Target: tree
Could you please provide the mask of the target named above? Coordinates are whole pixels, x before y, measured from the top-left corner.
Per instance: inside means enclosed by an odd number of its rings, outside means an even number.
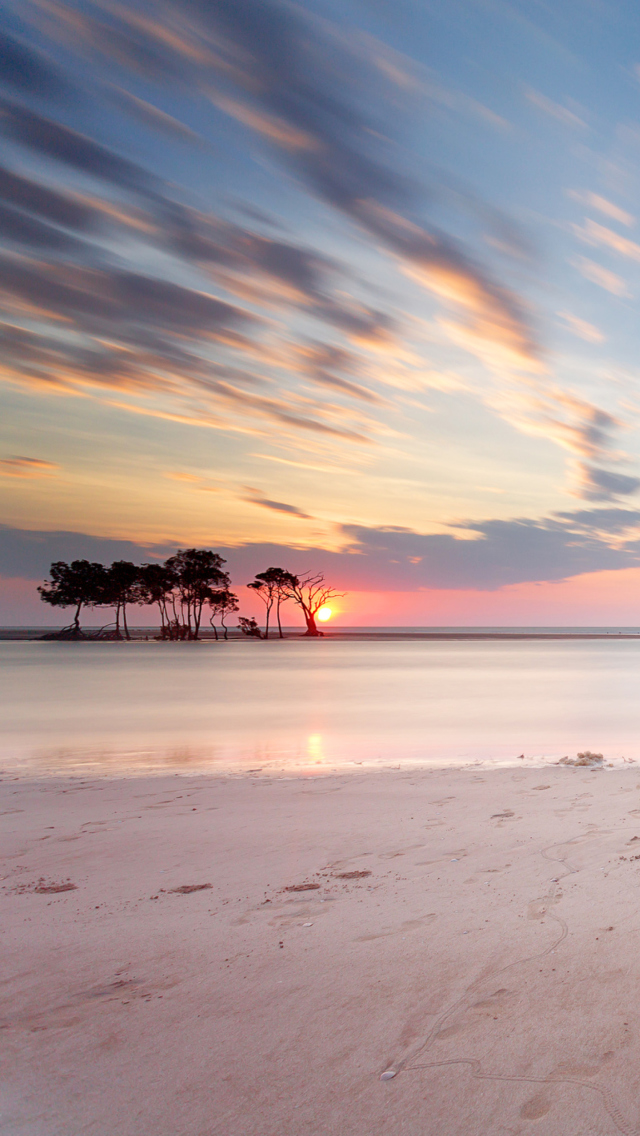
[[[216,640],[218,639],[218,635],[214,620],[217,614],[219,615],[224,634],[224,639],[228,640],[228,630],[225,624],[225,616],[233,613],[239,611],[239,603],[236,595],[227,589],[217,591],[211,591],[208,600],[211,610],[210,623],[214,631]]]
[[[330,586],[326,584],[322,573],[312,574],[308,573],[301,577],[287,573],[288,583],[284,586],[286,597],[296,603],[302,610],[306,625],[306,636],[321,637],[323,633],[318,630],[315,618],[318,612],[330,599],[343,597],[344,593],[340,593]]]
[[[171,602],[174,614],[174,620],[169,622],[174,632],[171,637],[198,640],[203,606],[213,590],[228,589],[231,577],[221,567],[226,561],[211,550],[186,549],[167,559],[164,566],[174,576],[175,584],[168,598]]]
[[[239,617],[239,628],[244,636],[262,639],[262,634],[258,625],[254,617]]]
[[[142,598],[144,594],[141,584],[141,569],[132,563],[125,561],[116,561],[106,570],[105,593],[104,603],[116,607],[116,637],[120,639],[120,615],[122,611],[124,629],[126,640],[130,639],[126,615],[126,604],[144,602]]]
[[[94,607],[105,603],[107,572],[102,564],[85,560],[75,560],[69,564],[62,561],[52,563],[50,570],[51,580],[38,588],[42,600],[54,607],[75,607],[73,624],[61,633],[70,638],[84,638],[80,625],[80,614],[83,607]]]
[[[283,638],[280,616],[280,606],[288,597],[287,589],[292,586],[293,577],[283,569],[272,567],[261,573],[257,573],[254,581],[246,585],[259,595],[265,605],[266,611],[266,622],[264,638],[268,640],[270,615],[274,602],[276,603],[277,618],[280,638]]]
[[[153,563],[146,563],[139,569],[138,602],[151,605],[156,602],[159,610],[161,625],[161,639],[171,639],[171,631],[170,618],[167,606],[176,584],[176,575],[163,564]]]

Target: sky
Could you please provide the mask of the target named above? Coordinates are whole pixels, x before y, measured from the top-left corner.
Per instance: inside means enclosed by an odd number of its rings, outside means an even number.
[[[245,614],[255,614],[243,585],[267,566],[320,571],[345,595],[335,606],[335,623],[386,625],[624,625],[640,623],[640,224],[640,9],[629,1],[371,0],[290,4],[267,0],[10,1],[2,6],[0,25],[0,335],[0,623],[60,622],[39,603],[36,589],[54,559],[154,560],[185,546],[211,547],[225,556]]]

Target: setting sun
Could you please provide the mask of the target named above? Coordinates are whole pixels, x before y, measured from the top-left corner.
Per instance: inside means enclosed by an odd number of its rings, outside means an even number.
[[[325,605],[317,611],[317,619],[322,622],[326,622],[331,618],[332,614],[332,609],[328,606]]]

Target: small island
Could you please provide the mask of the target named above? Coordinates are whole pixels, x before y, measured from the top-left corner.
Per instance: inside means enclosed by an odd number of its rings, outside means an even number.
[[[127,615],[127,606],[157,606],[160,618],[159,640],[168,641],[196,641],[200,639],[203,618],[207,618],[217,641],[219,620],[223,638],[228,639],[227,617],[240,611],[238,597],[232,590],[229,573],[224,570],[225,559],[211,550],[192,548],[181,550],[161,563],[147,563],[139,566],[123,559],[108,566],[86,560],[58,561],[51,564],[49,581],[38,588],[42,600],[54,608],[74,608],[73,622],[62,630],[45,634],[42,638],[71,641],[94,639],[131,640]],[[291,601],[302,613],[306,625],[305,637],[323,637],[317,624],[329,610],[329,600],[344,595],[326,583],[322,573],[294,574],[282,568],[271,567],[257,575],[247,586],[260,598],[265,608],[265,626],[262,632],[254,616],[239,616],[238,629],[247,638],[269,639],[271,617],[274,607],[279,639],[284,637],[281,619],[281,607]],[[83,630],[80,621],[83,609],[112,609],[116,618],[96,632]]]

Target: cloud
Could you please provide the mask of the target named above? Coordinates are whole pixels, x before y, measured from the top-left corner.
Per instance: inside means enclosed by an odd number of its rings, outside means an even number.
[[[633,227],[635,224],[635,218],[629,213],[602,196],[592,192],[585,192],[579,199],[583,201],[586,205],[596,209],[616,221],[628,227]]]
[[[538,519],[493,520],[459,524],[458,535],[421,533],[402,528],[346,525],[339,528],[344,544],[342,552],[313,547],[301,549],[273,543],[248,543],[234,547],[221,545],[213,539],[200,542],[223,555],[235,583],[243,582],[272,563],[299,574],[309,570],[324,572],[333,585],[345,590],[415,591],[420,589],[475,590],[493,591],[519,583],[559,580],[602,570],[617,570],[640,566],[640,540],[620,541],[620,511],[594,509]],[[33,532],[0,526],[0,575],[38,580],[44,578],[52,560],[86,558],[108,563],[116,559],[127,559],[139,563],[174,553],[176,544],[143,545],[68,532]],[[640,531],[640,515],[624,510],[624,529]]]
[[[334,294],[332,283],[344,270],[336,260],[288,241],[266,237],[222,219],[177,206],[169,212],[164,238],[168,247],[184,259],[206,270],[229,291],[241,297],[267,306],[282,307],[288,304],[304,308],[307,313],[341,330],[354,341],[370,345],[391,341],[397,329],[395,321],[390,315],[359,302],[341,291],[339,297]]]
[[[39,215],[49,221],[67,228],[85,231],[93,228],[98,214],[96,210],[75,195],[38,183],[0,165],[0,199],[23,210]]]
[[[618,497],[633,494],[640,488],[640,478],[626,475],[598,468],[585,464],[581,464],[578,471],[579,475],[579,484],[575,494],[587,500],[602,501],[614,500]]]
[[[95,58],[101,57],[145,79],[164,82],[181,78],[184,70],[184,58],[191,57],[191,62],[202,56],[202,52],[194,48],[189,52],[186,43],[176,34],[171,35],[167,30],[163,36],[156,24],[133,10],[127,11],[126,18],[119,18],[116,9],[112,6],[110,23],[105,23],[86,12],[82,12],[58,0],[38,0],[45,29],[65,43],[87,51]]]
[[[136,118],[146,126],[170,138],[188,144],[201,146],[205,145],[204,139],[194,131],[170,115],[142,99],[121,88],[115,87],[111,97],[127,113]]]
[[[309,515],[296,506],[291,504],[272,500],[263,497],[256,491],[255,495],[243,498],[247,503],[259,506],[266,509],[308,520],[312,519]]]
[[[596,284],[612,294],[622,298],[630,298],[631,294],[625,281],[619,276],[609,270],[586,258],[581,257],[575,263],[584,278]]]
[[[156,545],[142,545],[131,541],[97,537],[89,534],[66,531],[40,531],[19,529],[0,524],[0,575],[7,577],[22,577],[39,582],[48,575],[50,564],[58,560],[86,559],[107,563],[121,559],[142,563],[151,559],[161,559],[176,552],[176,544]]]
[[[531,88],[525,89],[525,95],[528,101],[538,108],[542,110],[551,117],[571,128],[580,130],[587,129],[587,124],[577,115],[567,108],[554,102],[539,92]]]
[[[406,212],[418,196],[418,188],[399,171],[367,106],[381,106],[381,85],[391,92],[390,105],[406,85],[396,66],[380,71],[378,50],[360,40],[349,40],[324,22],[267,0],[237,0],[235,4],[171,1],[166,10],[173,15],[173,27],[181,27],[182,40],[209,46],[208,71],[216,74],[221,87],[212,93],[213,102],[267,139],[310,190],[372,235],[413,272],[423,286],[465,312],[469,326],[446,324],[455,339],[490,364],[540,370],[539,352],[522,305],[506,289],[497,284],[449,238],[409,220]],[[144,25],[159,41],[165,33],[163,24]],[[368,335],[367,329],[352,328],[353,336]]]
[[[36,218],[27,215],[9,206],[0,203],[0,238],[22,247],[71,253],[84,249],[84,243],[73,236]]]
[[[255,317],[209,294],[184,287],[168,280],[151,277],[117,268],[90,269],[79,266],[48,264],[0,255],[0,290],[4,292],[8,303],[13,296],[46,314],[56,314],[65,320],[74,319],[79,327],[107,331],[115,321],[121,331],[141,326],[158,329],[165,335],[179,334],[186,331],[204,334],[228,327],[255,322]]]
[[[622,426],[622,422],[609,412],[580,397],[551,384],[546,389],[541,385],[531,389],[517,389],[510,392],[499,392],[495,397],[497,408],[504,419],[523,432],[551,440],[578,457],[594,460],[612,460],[611,448],[615,434]]]
[[[349,396],[369,403],[382,404],[383,400],[367,388],[344,378],[343,373],[358,374],[363,368],[363,361],[352,352],[335,345],[316,343],[301,343],[291,347],[290,352],[295,367],[306,373],[313,382]]]
[[[636,261],[640,261],[640,245],[587,217],[583,227],[574,226],[574,231],[586,243],[593,245],[599,245],[610,248],[623,257]]]
[[[558,512],[555,516],[559,518],[562,526],[571,528],[591,534],[609,534],[614,536],[631,531],[636,532],[640,526],[640,510],[635,510],[618,507],[585,509],[569,512]]]
[[[149,192],[158,188],[159,182],[155,177],[136,164],[73,130],[7,99],[0,99],[0,130],[13,141],[38,153],[70,166],[92,177],[104,180],[122,188],[142,192]]]
[[[326,252],[258,232],[179,203],[179,191],[119,153],[19,103],[0,101],[0,130],[14,142],[62,166],[68,178],[82,173],[102,182],[104,196],[137,194],[145,214],[119,201],[87,201],[5,171],[5,210],[0,221],[17,248],[43,256],[6,257],[0,267],[6,305],[16,323],[38,316],[54,325],[48,343],[10,339],[18,377],[68,390],[84,384],[171,397],[171,407],[146,405],[149,413],[235,428],[247,418],[346,442],[365,442],[382,428],[363,411],[382,405],[370,381],[421,391],[442,368],[399,357],[406,328],[388,306],[369,302],[368,282],[351,275]],[[114,64],[125,72],[115,96],[151,128],[182,134],[182,125],[123,87],[133,75],[209,102],[262,139],[294,182],[349,221],[355,234],[443,305],[439,327],[452,343],[481,360],[508,392],[486,385],[480,397],[519,429],[546,435],[586,459],[606,463],[617,419],[566,395],[546,379],[547,366],[527,304],[464,244],[423,219],[435,195],[406,173],[399,128],[408,102],[421,88],[412,63],[369,37],[276,0],[169,0],[161,6],[110,5],[104,19],[54,0],[41,0],[39,26],[89,56],[102,92],[114,89]],[[442,184],[447,204],[506,234],[497,211],[471,202],[471,193]],[[127,240],[107,248],[77,245],[60,227],[102,237],[115,225],[128,225]],[[627,291],[620,278],[584,260],[582,272],[621,296]],[[575,112],[530,91],[536,105],[571,126],[582,124]],[[338,341],[342,356],[305,355],[306,344],[321,337],[307,319],[321,323],[331,351]],[[257,372],[248,381],[228,372],[233,352],[244,352]],[[289,307],[297,310],[288,355],[275,322]],[[157,266],[158,277],[123,267],[125,243],[133,262],[138,254]],[[388,376],[348,352],[343,343],[388,361]],[[595,336],[591,326],[570,316],[574,332]],[[611,231],[597,225],[588,238],[600,245]],[[44,260],[46,250],[67,260],[64,266]],[[297,390],[283,386],[294,375]]]
[[[23,479],[30,479],[49,475],[61,468],[57,463],[31,457],[15,456],[10,458],[0,459],[0,476]]]
[[[14,88],[21,94],[33,96],[48,100],[61,101],[66,100],[73,90],[72,86],[42,54],[6,32],[0,32],[0,84]]]
[[[568,312],[559,312],[558,315],[560,319],[564,320],[569,330],[579,338],[591,343],[600,343],[604,342],[606,337],[597,327]]]

